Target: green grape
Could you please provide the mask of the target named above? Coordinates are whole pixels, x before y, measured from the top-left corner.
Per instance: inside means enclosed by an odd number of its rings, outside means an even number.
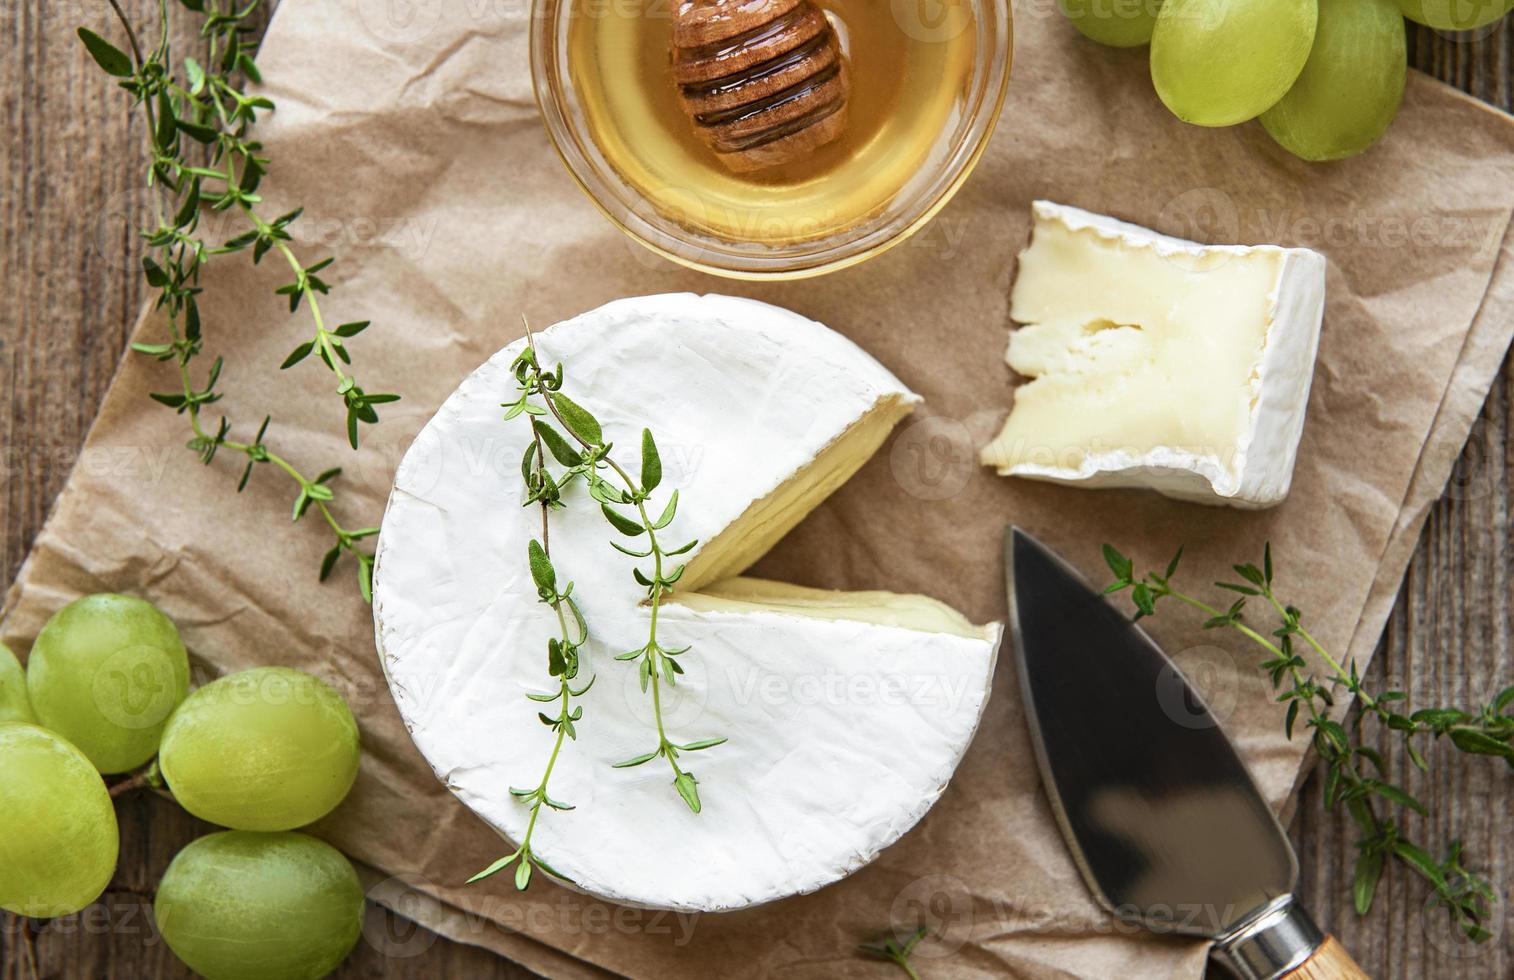
[[[33,646],[27,670],[28,687],[33,710],[42,725],[64,736],[82,751],[103,774],[126,772],[147,762],[156,753],[164,724],[188,691],[189,667],[187,655],[174,624],[150,603],[127,595],[99,594],[79,599],[60,610],[44,625]]]
[[[189,844],[174,858],[160,883],[154,905],[155,922],[168,945],[183,962],[207,980],[313,980],[331,973],[354,947],[362,929],[364,893],[352,864],[338,850],[315,838],[292,832],[265,834],[229,830],[203,837]]]
[[[1282,100],[1261,116],[1262,125],[1277,142],[1296,156],[1313,161],[1335,160],[1362,152],[1380,137],[1396,116],[1403,94],[1407,69],[1405,23],[1396,0],[1319,0],[1319,24],[1314,48],[1298,80]]]
[[[1150,42],[1161,0],[1058,0],[1061,10],[1080,32],[1092,40],[1101,44],[1123,48],[1140,46]]]
[[[31,707],[27,691],[25,674],[17,658],[4,644],[0,642],[0,723],[9,722],[35,723],[36,719]]]
[[[228,675],[196,691],[176,710],[164,732],[159,761],[163,775],[179,803],[191,813],[213,823],[239,830],[278,831],[304,826],[324,816],[343,800],[356,778],[360,751],[358,727],[346,703],[336,691],[315,677],[288,668],[268,667]]]
[[[1514,10],[1514,0],[1400,0],[1400,7],[1403,15],[1417,22],[1439,30],[1454,31],[1475,29],[1488,25]]]
[[[1166,0],[1159,12],[1151,43],[1151,74],[1158,95],[1173,113],[1185,121],[1204,126],[1225,126],[1240,123],[1261,114],[1282,98],[1300,74],[1311,49],[1316,30],[1318,0]]]
[[[114,873],[119,845],[119,834],[112,802],[99,772],[79,750],[52,732],[28,723],[0,723],[0,908],[27,917],[50,918],[75,913],[92,903],[103,891]]]

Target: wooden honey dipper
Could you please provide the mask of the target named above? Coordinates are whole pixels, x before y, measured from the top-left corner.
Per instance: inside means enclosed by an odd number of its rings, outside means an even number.
[[[681,0],[675,17],[672,64],[682,103],[699,136],[731,171],[748,172],[788,163],[839,137],[846,127],[850,80],[836,30],[812,0]]]

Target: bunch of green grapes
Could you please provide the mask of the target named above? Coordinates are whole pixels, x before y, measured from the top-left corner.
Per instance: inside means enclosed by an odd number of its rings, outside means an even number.
[[[1309,161],[1336,160],[1363,152],[1383,134],[1396,116],[1404,91],[1407,57],[1405,17],[1439,30],[1468,30],[1486,26],[1514,9],[1514,0],[1058,0],[1064,13],[1088,38],[1113,47],[1134,47],[1150,43],[1150,72],[1157,95],[1178,118],[1203,127],[1229,126],[1257,118],[1276,142],[1295,155]]]
[[[78,600],[56,613],[36,636],[25,670],[8,648],[0,647],[0,909],[46,918],[77,912],[98,898],[114,873],[120,837],[104,775],[139,770],[124,786],[164,784],[186,811],[232,830],[194,841],[174,860],[160,887],[154,910],[169,947],[207,980],[309,980],[326,975],[351,951],[361,928],[364,895],[348,859],[319,840],[289,831],[325,817],[349,794],[359,768],[360,744],[357,723],[342,696],[317,678],[285,667],[258,668],[222,677],[189,695],[189,658],[175,626],[161,611],[139,598],[101,594]]]
[[[120,595],[94,595],[72,603],[51,617],[35,640],[25,672],[10,650],[0,645],[0,908],[26,916],[53,917],[78,912],[98,898],[113,875],[119,847],[119,829],[103,774],[124,772],[151,760],[166,720],[188,690],[188,658],[175,627],[160,611],[142,600]]]
[[[357,775],[360,754],[359,731],[350,709],[339,693],[315,677],[288,668],[262,667],[228,675],[198,689],[179,706],[167,723],[157,758],[162,777],[180,805],[202,819],[232,829],[191,842],[172,862],[159,888],[154,911],[166,943],[187,964],[208,980],[313,980],[330,972],[353,949],[361,928],[364,896],[353,867],[339,852],[319,840],[291,831],[324,817],[346,797]]]

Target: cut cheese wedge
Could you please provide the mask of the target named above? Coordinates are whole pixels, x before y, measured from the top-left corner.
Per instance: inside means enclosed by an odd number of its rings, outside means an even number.
[[[698,538],[679,591],[659,611],[659,637],[666,647],[690,646],[676,687],[662,689],[665,722],[676,744],[723,735],[729,742],[680,759],[698,778],[704,811],[692,814],[674,790],[663,759],[630,769],[610,768],[657,745],[651,699],[640,690],[636,665],[612,660],[647,640],[649,613],[629,559],[610,548],[611,530],[580,484],[551,519],[551,553],[560,578],[570,580],[591,632],[582,679],[598,676],[551,780],[550,795],[577,808],[543,813],[534,832],[533,851],[583,891],[620,903],[692,911],[735,909],[815,889],[858,869],[911,827],[938,798],[973,736],[986,702],[1001,632],[999,625],[975,626],[938,599],[878,592],[836,593],[738,576],[859,468],[920,399],[842,335],[793,313],[747,300],[686,294],[622,300],[542,331],[536,342],[543,364],[565,363],[568,393],[596,415],[617,447],[638,447],[643,426],[655,432],[666,475],[653,507],[679,488],[678,517],[664,533],[675,544]],[[526,563],[526,543],[540,535],[540,511],[523,505],[519,462],[529,439],[523,420],[504,421],[501,405],[517,396],[510,365],[523,346],[518,341],[467,378],[418,437],[399,468],[379,541],[373,599],[379,654],[400,712],[422,754],[453,793],[511,842],[519,842],[530,815],[508,788],[537,786],[554,738],[525,695],[555,689],[546,669],[546,641],[558,632],[552,611],[539,602]]]
[[[672,597],[671,602],[691,609],[732,613],[753,612],[773,612],[816,619],[878,624],[929,633],[949,634],[965,638],[991,641],[995,639],[995,627],[976,626],[959,612],[942,602],[927,596],[875,591],[847,592],[817,589],[747,577],[736,577],[712,584],[700,591]]]
[[[1015,371],[1032,379],[1016,389],[1012,410],[1002,432],[980,455],[1000,473],[1089,487],[1148,487],[1181,499],[1251,508],[1275,505],[1288,493],[1308,401],[1324,307],[1325,259],[1309,249],[1268,246],[1207,246],[1163,236],[1133,225],[1048,202],[1035,202],[1032,243],[1021,255],[1011,302],[1011,318],[1022,325],[1011,334],[1007,360]]]

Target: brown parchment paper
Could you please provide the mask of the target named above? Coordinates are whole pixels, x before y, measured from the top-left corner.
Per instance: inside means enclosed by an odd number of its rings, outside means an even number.
[[[345,447],[339,401],[314,361],[282,374],[274,368],[307,331],[272,293],[279,271],[217,258],[204,283],[208,348],[227,357],[224,408],[245,436],[268,411],[271,443],[312,472],[341,462],[339,514],[353,526],[377,522],[398,457],[437,404],[477,364],[517,335],[521,313],[543,325],[619,296],[681,289],[741,293],[791,307],[850,335],[928,399],[870,464],[757,566],[758,573],[811,585],[921,591],[950,601],[981,622],[1005,615],[998,537],[1007,520],[1031,529],[1100,581],[1099,543],[1112,540],[1149,567],[1186,542],[1183,581],[1199,586],[1273,541],[1282,583],[1324,642],[1365,662],[1377,641],[1427,510],[1440,493],[1514,330],[1514,128],[1505,117],[1414,73],[1392,133],[1366,157],[1323,167],[1292,160],[1255,125],[1211,132],[1177,123],[1151,94],[1142,52],[1116,52],[1086,43],[1047,0],[1016,3],[1016,64],[1008,103],[989,151],[955,202],[908,243],[861,267],[814,281],[760,286],[722,281],[664,263],[619,236],[579,192],[549,148],[530,92],[524,1],[390,4],[382,0],[283,0],[260,57],[278,112],[260,128],[276,171],[264,188],[269,208],[306,204],[297,243],[310,260],[337,251],[328,317],[375,321],[351,346],[368,387],[405,393],[356,454]],[[1204,948],[1116,926],[1092,903],[1056,833],[1029,752],[1012,671],[1001,669],[980,735],[933,813],[865,870],[819,893],[736,914],[690,917],[612,907],[539,881],[522,897],[503,882],[464,888],[463,879],[499,854],[500,840],[438,784],[406,735],[377,668],[368,611],[349,581],[314,582],[326,539],[310,524],[289,525],[290,486],[264,471],[238,500],[232,459],[204,468],[184,449],[184,421],[144,397],[176,383],[156,361],[129,357],[7,603],[2,639],[24,652],[49,613],[81,593],[118,589],[155,600],[180,624],[202,677],[270,662],[306,668],[340,687],[359,714],[366,752],[355,793],[315,830],[367,865],[374,898],[455,938],[491,947],[551,976],[871,978],[890,967],[855,957],[855,944],[926,919],[935,932],[916,957],[931,975],[958,977],[1199,976]],[[995,433],[1012,396],[1004,353],[1009,286],[1034,197],[1050,198],[1201,240],[1312,245],[1330,257],[1327,322],[1292,496],[1262,514],[1203,508],[1132,491],[1092,492],[997,478],[975,466],[975,449]],[[1198,632],[1175,610],[1155,619],[1152,630],[1203,688],[1274,805],[1283,808],[1301,775],[1303,743],[1286,741],[1253,651],[1230,637]],[[425,940],[372,931],[366,939],[391,956],[416,956]]]

